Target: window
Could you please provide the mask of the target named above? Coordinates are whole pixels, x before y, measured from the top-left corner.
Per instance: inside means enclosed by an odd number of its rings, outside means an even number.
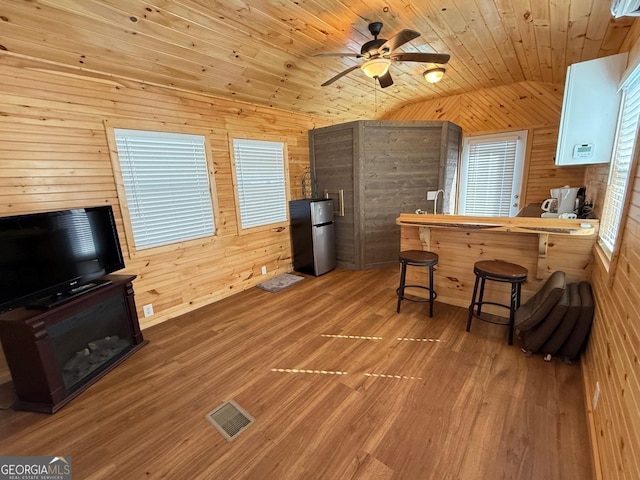
[[[215,235],[215,228],[204,135],[120,129],[114,128],[114,134],[130,223],[136,250],[166,245]]]
[[[527,136],[527,131],[520,131],[503,134],[466,137],[464,141],[460,182],[460,202],[459,213],[466,215],[491,216],[515,216],[519,210],[519,200],[522,183],[523,168]]]
[[[635,148],[640,110],[640,67],[636,67],[624,80],[621,87],[623,92],[621,112],[619,122],[603,207],[599,233],[599,245],[610,260],[616,247],[627,191],[627,187]]]
[[[287,191],[285,167],[285,144],[281,142],[241,139],[235,138],[233,142],[233,150],[235,173],[237,189],[237,199],[241,228],[246,229],[287,221]]]

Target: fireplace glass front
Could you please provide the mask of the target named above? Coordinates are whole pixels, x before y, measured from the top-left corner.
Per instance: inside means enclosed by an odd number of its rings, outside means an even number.
[[[128,317],[128,311],[123,296],[118,294],[91,308],[47,327],[47,331],[56,362],[63,379],[65,389],[70,392],[83,385],[88,377],[98,374],[120,357],[132,349],[133,334]]]

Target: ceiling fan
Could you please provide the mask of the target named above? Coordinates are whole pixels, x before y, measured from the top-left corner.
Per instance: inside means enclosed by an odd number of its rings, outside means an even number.
[[[379,85],[383,88],[393,85],[393,80],[388,70],[392,62],[421,62],[441,64],[447,63],[450,58],[450,54],[426,53],[406,53],[402,52],[394,53],[396,49],[408,42],[420,36],[419,32],[407,29],[403,29],[389,39],[378,38],[383,25],[380,21],[368,24],[369,31],[375,38],[363,44],[359,54],[350,52],[344,53],[321,53],[314,56],[334,56],[364,58],[365,62],[348,68],[325,82],[321,86],[327,86],[356,69],[361,68],[367,76],[378,80]]]

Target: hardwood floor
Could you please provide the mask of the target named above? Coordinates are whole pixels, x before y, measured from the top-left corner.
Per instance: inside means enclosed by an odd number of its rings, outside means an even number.
[[[546,479],[592,479],[579,364],[565,365],[558,358],[546,364],[539,355],[527,359],[516,346],[506,346],[506,328],[475,321],[470,334],[465,332],[466,310],[436,302],[432,320],[428,316],[428,303],[403,302],[401,314],[395,312],[398,269],[354,272],[340,269],[318,278],[310,277],[275,295],[255,288],[144,331],[149,344],[54,415],[0,410],[0,455],[72,455],[74,479],[383,479]],[[229,398],[236,400],[256,421],[232,442],[225,441],[204,416]]]

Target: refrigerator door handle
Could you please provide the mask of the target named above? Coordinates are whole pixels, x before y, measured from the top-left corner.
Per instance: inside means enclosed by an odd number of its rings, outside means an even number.
[[[323,190],[325,200],[326,199],[334,199],[333,206],[334,204],[334,216],[344,216],[344,189],[339,189],[336,191],[331,191],[327,189]]]

